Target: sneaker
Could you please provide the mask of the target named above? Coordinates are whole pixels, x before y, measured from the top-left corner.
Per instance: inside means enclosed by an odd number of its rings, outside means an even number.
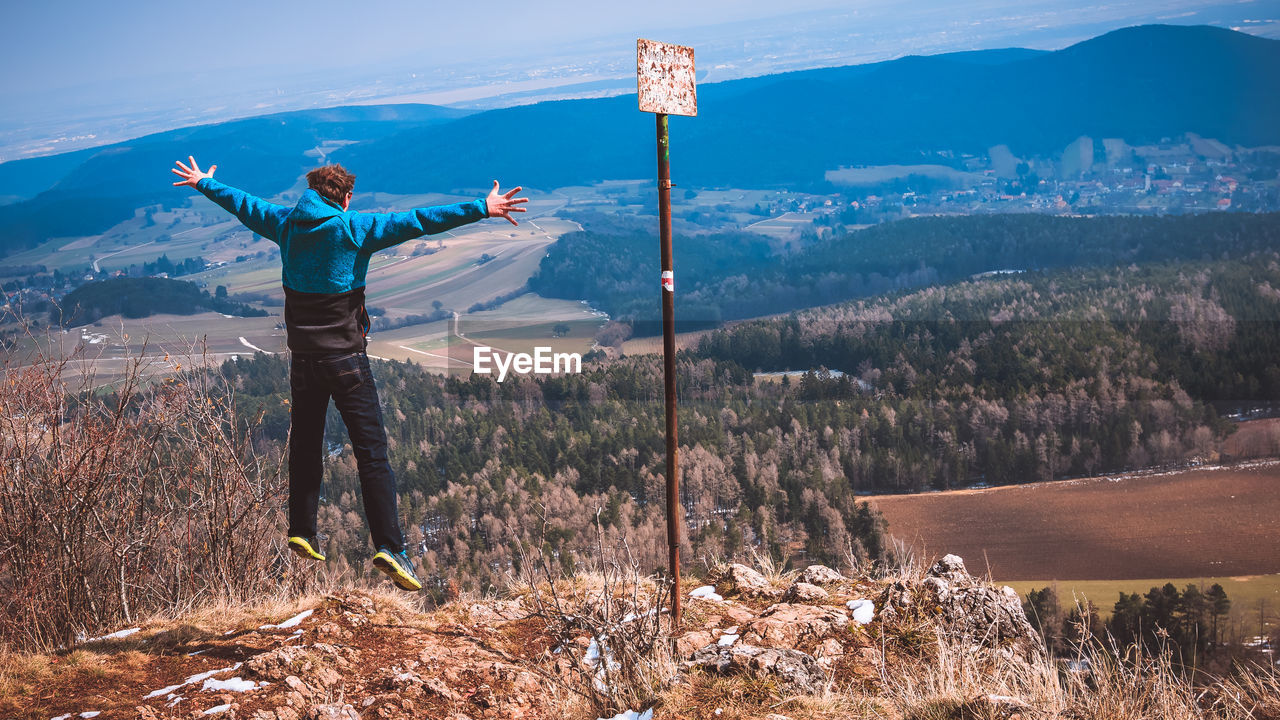
[[[422,585],[413,571],[412,566],[405,552],[394,552],[384,547],[379,547],[377,552],[373,558],[373,565],[389,576],[399,588],[409,591],[417,591],[422,589]]]
[[[300,557],[307,559],[323,561],[327,558],[319,551],[322,547],[319,536],[313,535],[309,536],[292,536],[288,538],[287,547]]]

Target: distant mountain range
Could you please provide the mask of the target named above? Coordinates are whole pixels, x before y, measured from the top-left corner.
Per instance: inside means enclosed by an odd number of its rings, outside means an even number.
[[[1216,28],[1156,25],[1119,30],[1055,52],[1008,49],[905,58],[882,63],[788,73],[703,86],[699,91],[699,117],[671,119],[673,178],[684,187],[821,187],[825,171],[841,166],[929,162],[947,164],[957,153],[984,154],[992,145],[1007,144],[1019,156],[1054,155],[1079,136],[1118,137],[1137,144],[1191,132],[1242,146],[1280,145],[1280,42]],[[482,187],[489,179],[546,188],[653,175],[653,120],[628,97],[559,101],[476,113],[419,105],[338,108],[285,114],[172,131],[102,148],[0,164],[0,195],[25,199],[0,207],[0,254],[58,236],[100,232],[146,203],[182,203],[186,198],[169,187],[168,167],[189,154],[220,165],[219,178],[268,196],[290,187],[317,158],[302,154],[326,141],[350,141],[327,155],[359,175],[358,189],[410,193]]]
[[[313,150],[327,141],[368,141],[411,128],[423,129],[466,116],[466,111],[427,105],[392,105],[388,106],[358,106],[285,113],[169,131],[103,147],[0,164],[0,196],[15,196],[28,199],[0,207],[0,256],[58,236],[95,234],[133,215],[133,209],[151,204],[183,204],[187,193],[174,191],[169,170],[175,161],[193,155],[204,165],[219,164],[218,178],[269,196],[291,187],[306,170],[320,162]]]
[[[1280,143],[1280,42],[1206,26],[1143,26],[1116,31],[1055,52],[999,50],[900,59],[883,63],[797,72],[710,85],[699,88],[699,117],[671,119],[673,179],[688,186],[764,187],[817,185],[837,166],[949,161],[941,152],[983,154],[992,146],[1004,143],[1020,156],[1057,154],[1080,135],[1121,138],[1136,144],[1190,132],[1248,146]],[[564,186],[606,178],[644,178],[654,173],[653,119],[637,111],[634,95],[607,99],[553,102],[477,114],[438,128],[406,131],[335,153],[334,159],[363,170],[365,181],[383,190],[404,192],[414,187],[474,185],[490,175],[533,186]]]

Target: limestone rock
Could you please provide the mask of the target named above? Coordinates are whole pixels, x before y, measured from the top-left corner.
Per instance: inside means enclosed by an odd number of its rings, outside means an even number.
[[[921,582],[921,586],[928,594],[934,602],[939,603],[945,602],[948,598],[950,594],[950,586],[948,582],[940,577],[927,577]]]
[[[914,586],[902,581],[896,582],[885,589],[878,600],[882,620],[891,622],[911,616],[918,601],[928,613],[920,613],[934,619],[945,633],[954,638],[963,638],[975,645],[987,647],[1012,646],[1024,654],[1037,656],[1043,652],[1039,637],[1026,618],[1019,596],[1011,588],[990,586],[971,577],[965,568],[962,559],[954,555],[947,555],[932,566],[926,578]]]
[[[714,638],[711,632],[704,630],[696,630],[685,633],[676,640],[676,652],[679,657],[688,657],[698,650],[704,647],[712,642]]]
[[[750,598],[764,598],[773,599],[780,596],[781,592],[771,586],[765,577],[758,572],[744,565],[735,563],[730,565],[720,576],[715,584],[718,593],[725,596],[734,595]]]
[[[707,615],[704,625],[710,627],[741,626],[756,618],[753,613],[742,606],[729,602],[716,605],[714,613]]]
[[[251,658],[244,663],[246,672],[255,677],[275,682],[284,681],[290,676],[307,674],[313,671],[316,665],[309,653],[304,648],[297,646],[283,646]]]
[[[738,674],[766,675],[776,678],[785,691],[808,694],[822,693],[826,683],[826,676],[816,660],[808,654],[793,649],[765,648],[740,643],[729,647],[710,646],[696,653],[690,662],[690,666],[725,675]]]
[[[353,706],[349,704],[340,705],[336,704],[329,704],[327,705],[313,705],[308,711],[307,716],[307,720],[360,720],[360,716]]]
[[[321,667],[316,671],[315,676],[321,686],[327,688],[336,685],[342,681],[342,676],[332,668],[326,667]]]
[[[330,622],[320,625],[315,631],[318,637],[331,640],[342,641],[349,640],[353,637],[353,633],[349,630],[336,623]],[[354,617],[360,617],[361,620],[368,621],[362,616],[351,616]]]
[[[327,596],[324,600],[325,609],[332,615],[341,615],[348,613],[359,615],[372,615],[376,613],[376,605],[371,597],[354,593],[348,593],[339,596],[335,595]]]
[[[423,689],[430,694],[437,696],[449,702],[456,702],[460,697],[453,691],[441,680],[433,677],[423,680]]]
[[[843,645],[837,640],[833,638],[829,638],[820,643],[814,654],[820,666],[829,669],[838,660],[843,657],[845,650]]]
[[[822,585],[838,583],[847,580],[842,574],[835,570],[824,565],[815,565],[808,566],[798,577],[798,582],[807,583],[813,585]]]
[[[784,602],[814,602],[824,600],[829,598],[829,593],[819,586],[805,582],[795,582],[786,592],[783,597]]]
[[[835,607],[780,603],[770,607],[757,619],[745,626],[742,635],[744,641],[768,647],[791,648],[808,641],[816,641],[835,629],[848,625],[849,617],[842,609]]]
[[[947,600],[939,605],[942,612],[942,619],[953,632],[958,631],[984,645],[994,645],[1002,641],[1011,641],[1028,647],[1023,649],[1040,648],[1039,637],[1027,620],[1018,594],[1007,586],[996,588],[988,586],[974,585],[967,587],[953,588]]]
[[[953,554],[948,554],[934,563],[928,571],[928,576],[941,578],[952,584],[971,584],[974,580],[967,571],[962,558]]]

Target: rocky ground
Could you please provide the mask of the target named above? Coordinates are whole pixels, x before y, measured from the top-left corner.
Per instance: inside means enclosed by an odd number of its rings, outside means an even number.
[[[656,664],[662,686],[623,694],[606,685],[620,680],[628,652],[623,625],[635,622],[636,614],[619,615],[612,629],[577,621],[572,614],[551,615],[531,592],[510,599],[454,603],[424,615],[394,596],[352,591],[309,600],[265,620],[212,616],[196,623],[158,623],[128,635],[89,642],[74,650],[10,664],[0,683],[0,717],[70,720],[74,717],[293,720],[329,718],[594,718],[628,710],[653,710],[653,717],[790,717],[777,701],[790,697],[831,695],[833,689],[875,699],[885,689],[896,669],[941,633],[977,647],[1034,658],[1041,648],[1014,593],[972,580],[957,557],[948,556],[921,577],[890,582],[846,577],[827,567],[812,566],[797,575],[768,578],[741,564],[726,567],[687,599],[684,622],[677,634],[657,638],[667,662]],[[1017,717],[1025,708],[1018,700],[993,696],[968,700],[985,708],[977,717]],[[892,702],[866,702],[866,717],[902,717]],[[617,698],[647,695],[645,707],[619,708]]]

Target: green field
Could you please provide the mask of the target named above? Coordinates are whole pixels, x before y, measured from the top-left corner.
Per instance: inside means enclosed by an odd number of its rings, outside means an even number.
[[[1064,611],[1068,611],[1080,603],[1091,601],[1104,618],[1110,615],[1120,592],[1145,594],[1152,588],[1171,583],[1181,590],[1192,583],[1205,590],[1218,583],[1223,587],[1232,603],[1231,622],[1237,623],[1241,635],[1266,634],[1256,632],[1260,617],[1265,615],[1267,632],[1280,626],[1280,574],[1267,575],[1232,577],[1171,578],[1122,580],[1077,580],[1065,581],[1043,580],[1019,580],[1006,583],[1025,599],[1030,590],[1054,586]]]

